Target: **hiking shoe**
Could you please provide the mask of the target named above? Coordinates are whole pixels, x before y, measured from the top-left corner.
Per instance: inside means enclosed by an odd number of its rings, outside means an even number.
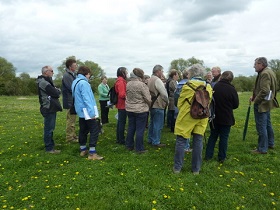
[[[137,154],[143,154],[149,151],[147,150],[142,150],[140,151],[136,151]]]
[[[267,152],[262,152],[257,149],[255,150],[250,151],[254,154],[267,154]]]
[[[80,156],[82,157],[86,155],[87,153],[88,155],[88,150],[84,150],[80,152]]]
[[[173,173],[175,174],[179,174],[180,172],[180,170],[178,170],[173,167]]]
[[[88,159],[89,160],[101,160],[104,158],[101,156],[97,155],[97,153],[92,153],[94,154],[89,154]]]
[[[54,150],[46,151],[46,152],[50,154],[58,154],[62,151],[61,150],[57,150],[53,149]]]
[[[155,147],[165,147],[167,145],[165,144],[159,143],[161,144],[152,145]]]

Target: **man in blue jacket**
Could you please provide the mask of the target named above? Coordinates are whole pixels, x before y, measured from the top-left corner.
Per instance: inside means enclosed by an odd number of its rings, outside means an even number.
[[[75,109],[79,118],[79,128],[80,126],[79,134],[80,156],[84,156],[89,153],[88,158],[90,160],[101,160],[104,158],[97,154],[96,150],[96,146],[98,138],[99,132],[100,132],[99,127],[97,120],[96,120],[99,116],[96,103],[95,98],[90,85],[88,81],[90,77],[90,69],[85,66],[80,66],[77,73],[77,78],[73,81],[72,86],[72,92],[74,97],[74,101]],[[90,132],[89,147],[89,151],[87,148],[87,136]]]

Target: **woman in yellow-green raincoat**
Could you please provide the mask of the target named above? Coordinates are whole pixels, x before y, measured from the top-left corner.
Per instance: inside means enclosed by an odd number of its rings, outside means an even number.
[[[192,171],[194,175],[198,174],[201,168],[202,158],[203,140],[203,136],[207,126],[208,118],[200,119],[193,119],[190,114],[190,108],[191,106],[186,99],[192,102],[194,94],[194,90],[185,84],[182,88],[178,102],[178,106],[179,112],[176,121],[174,134],[177,135],[176,139],[175,154],[173,172],[176,173],[180,173],[183,165],[184,157],[184,149],[187,139],[193,136],[193,141],[192,164]],[[206,73],[204,67],[199,64],[195,64],[188,69],[188,82],[194,89],[201,85],[206,85],[206,88],[211,100],[213,92],[211,85],[205,82],[204,77]]]

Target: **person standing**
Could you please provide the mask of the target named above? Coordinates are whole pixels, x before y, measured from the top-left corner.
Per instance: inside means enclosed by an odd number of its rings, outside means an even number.
[[[126,122],[127,114],[125,109],[126,91],[126,83],[127,75],[128,73],[126,68],[124,67],[119,67],[117,71],[117,79],[115,85],[115,89],[118,96],[118,100],[116,105],[115,105],[118,110],[118,116],[116,132],[116,143],[125,145],[125,137],[124,135]]]
[[[136,146],[135,147],[136,153],[140,154],[148,151],[144,149],[144,134],[146,123],[148,113],[151,102],[151,97],[147,85],[143,82],[144,78],[144,71],[138,68],[134,68],[130,75],[130,79],[127,85],[126,90],[127,94],[125,104],[126,110],[128,117],[128,131],[126,139],[126,146],[128,150],[134,150],[134,136],[136,132],[135,142]]]
[[[163,147],[166,145],[162,143],[161,142],[161,131],[163,127],[164,123],[164,111],[166,107],[168,104],[168,95],[165,87],[161,79],[163,76],[163,67],[160,65],[155,65],[153,69],[153,74],[149,80],[148,83],[149,90],[152,98],[152,103],[150,111],[150,121],[148,133],[148,143],[149,143],[156,147]]]
[[[213,157],[215,145],[218,138],[220,138],[219,143],[218,161],[222,163],[224,162],[227,156],[228,140],[231,126],[235,124],[234,114],[233,113],[233,109],[237,109],[239,105],[239,100],[237,92],[235,88],[231,83],[234,77],[232,71],[226,71],[222,73],[219,81],[216,84],[213,89],[214,93],[212,94],[215,99],[215,117],[213,121],[210,125],[211,132],[208,141],[206,149],[205,159],[208,160]]]
[[[75,109],[79,118],[79,133],[80,155],[82,157],[88,154],[88,160],[100,160],[104,159],[96,153],[96,146],[98,139],[99,132],[100,132],[98,123],[96,119],[99,115],[94,95],[92,91],[91,86],[88,81],[91,75],[89,67],[84,66],[80,66],[77,73],[77,78],[73,81],[71,89],[73,93]],[[90,132],[89,145],[89,151],[87,148],[87,136]]]
[[[213,67],[211,71],[212,73],[213,78],[212,79],[211,83],[210,83],[212,87],[213,88],[217,82],[218,82],[221,75],[221,68],[217,66],[215,67]]]
[[[169,102],[168,104],[167,121],[168,122],[169,120],[171,132],[173,133],[174,131],[175,121],[174,117],[175,113],[174,96],[174,93],[176,89],[177,85],[177,81],[179,78],[179,76],[177,70],[173,69],[172,69],[169,74],[169,78],[166,84],[166,87],[168,95]]]
[[[61,152],[60,150],[55,150],[54,148],[55,144],[53,138],[53,132],[55,128],[56,122],[56,114],[58,111],[62,111],[62,108],[60,104],[59,99],[61,92],[61,91],[54,86],[52,79],[53,73],[54,75],[53,70],[51,66],[44,66],[42,69],[42,75],[37,78],[38,91],[40,107],[40,111],[42,115],[44,118],[44,136],[43,138],[46,152],[50,153],[51,154],[57,154]]]
[[[66,142],[78,142],[78,138],[76,134],[75,126],[76,118],[76,114],[71,114],[70,112],[70,108],[71,108],[73,104],[73,100],[71,87],[72,83],[76,77],[76,74],[77,64],[75,59],[67,59],[66,62],[66,70],[64,74],[63,73],[62,84],[62,89],[63,103],[63,107],[66,111]]]
[[[177,105],[178,107],[178,99],[180,95],[183,85],[187,83],[188,81],[188,71],[186,70],[185,69],[182,73],[182,75],[183,79],[178,82],[174,95],[174,99],[175,111],[174,117],[175,123],[178,115],[178,113],[179,111]],[[189,153],[193,151],[192,150],[190,147],[190,139],[186,139],[186,144],[184,149],[185,153]]]
[[[109,115],[109,108],[107,102],[108,104],[109,98],[108,93],[110,89],[107,83],[107,78],[106,76],[102,76],[101,78],[101,82],[98,87],[99,96],[99,100],[101,112],[101,120],[102,124],[105,124],[109,122],[108,113]]]
[[[194,96],[195,92],[191,87],[196,88],[202,85],[206,86],[206,90],[209,94],[210,100],[212,99],[212,89],[210,85],[204,81],[205,70],[203,66],[199,64],[193,64],[188,70],[188,78],[189,80],[187,84],[183,85],[179,98],[178,102],[178,106],[179,112],[176,120],[175,127],[176,142],[173,172],[176,173],[180,173],[183,166],[185,152],[184,149],[185,148],[187,139],[190,139],[191,135],[193,136],[192,164],[192,171],[194,175],[198,175],[201,169],[202,160],[203,138],[208,122],[208,118],[198,119],[192,118],[190,112],[191,106],[187,101],[192,101]]]
[[[250,99],[250,101],[254,102],[254,112],[255,118],[256,128],[258,135],[258,144],[257,149],[251,151],[256,154],[267,154],[268,149],[274,149],[274,133],[273,128],[271,122],[270,110],[274,108],[279,108],[278,102],[276,98],[277,90],[277,79],[275,73],[268,67],[268,63],[266,57],[260,57],[255,59],[254,67],[256,72],[258,73],[255,83],[254,89],[253,91],[253,95]]]

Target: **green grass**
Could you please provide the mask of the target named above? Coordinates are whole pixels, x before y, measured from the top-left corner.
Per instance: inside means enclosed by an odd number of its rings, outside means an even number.
[[[110,123],[104,126],[105,133],[100,136],[97,147],[98,153],[106,158],[102,161],[90,161],[79,156],[79,144],[65,144],[65,112],[58,113],[56,129],[54,133],[55,142],[62,145],[57,147],[63,151],[58,155],[45,154],[42,137],[43,129],[43,119],[39,112],[38,98],[36,96],[23,98],[17,97],[0,97],[0,197],[0,209],[79,209],[83,210],[96,209],[137,209],[141,210],[194,209],[280,209],[280,186],[279,182],[280,162],[280,147],[278,143],[280,124],[279,109],[274,109],[271,114],[275,133],[276,145],[276,150],[270,150],[268,155],[252,155],[249,150],[256,148],[257,140],[252,108],[246,140],[242,140],[243,127],[248,106],[249,93],[240,93],[240,107],[235,111],[236,125],[232,127],[229,141],[228,158],[224,164],[219,164],[215,159],[207,162],[203,162],[201,174],[195,177],[191,172],[191,154],[186,155],[184,167],[181,174],[172,174],[175,143],[175,136],[165,127],[162,133],[162,142],[167,143],[167,147],[159,149],[153,148],[147,144],[145,134],[145,147],[149,150],[147,154],[138,155],[115,143],[115,131],[116,121],[114,117],[116,109],[110,110]],[[209,136],[208,129],[205,136]]]

